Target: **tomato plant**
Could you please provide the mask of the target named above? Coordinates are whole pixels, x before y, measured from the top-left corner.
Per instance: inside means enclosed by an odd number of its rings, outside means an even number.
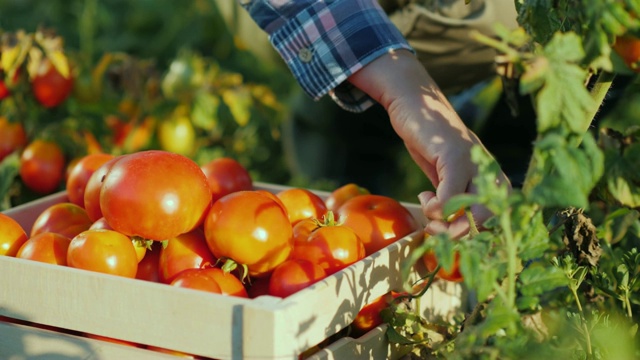
[[[7,215],[0,213],[0,256],[15,256],[22,245],[27,241],[28,237],[23,227],[15,220]]]
[[[261,193],[250,190],[245,190],[232,193],[224,196],[213,204],[206,217],[204,224],[205,237],[209,247],[216,257],[225,261],[229,260],[238,265],[245,267],[251,276],[264,276],[274,269],[277,265],[287,259],[291,252],[293,244],[292,227],[285,211],[275,200]],[[243,277],[248,274],[243,273]]]
[[[325,271],[328,276],[360,260],[365,257],[365,248],[363,242],[352,228],[338,224],[334,221],[332,212],[329,212],[326,221],[316,229],[310,232],[306,240],[299,240],[294,243],[293,251],[290,257],[294,259],[304,259],[320,266]]]
[[[66,183],[67,196],[70,202],[82,207],[84,207],[84,196],[87,183],[92,174],[102,165],[115,157],[114,155],[105,153],[95,153],[86,155],[79,159],[68,172]]]
[[[40,62],[36,73],[31,80],[31,86],[34,96],[39,103],[46,108],[50,108],[58,106],[68,98],[73,89],[73,77],[70,75],[66,77],[59,72],[48,58],[43,58]]]
[[[52,141],[41,139],[35,139],[25,147],[21,155],[20,162],[19,175],[26,187],[37,193],[44,194],[48,194],[59,188],[65,175],[65,157],[63,152],[59,145]]]
[[[282,202],[287,210],[291,223],[295,225],[300,220],[312,218],[320,219],[326,214],[327,208],[323,199],[318,195],[307,189],[293,187],[295,188],[289,188],[276,193],[276,195]]]
[[[223,157],[214,159],[202,165],[201,168],[206,177],[212,192],[212,198],[214,202],[223,196],[233,192],[244,190],[252,190],[253,186],[253,181],[247,169],[235,159],[227,157]]]
[[[83,208],[70,202],[64,202],[50,205],[38,215],[31,229],[30,237],[45,232],[52,232],[61,234],[71,238],[83,231],[87,230],[91,227],[93,223]]]
[[[345,226],[352,228],[363,242],[366,250],[366,254],[369,255],[410,234],[420,229],[419,224],[409,211],[399,202],[391,197],[380,195],[369,194],[354,197],[344,203],[340,208],[338,212],[338,220],[342,222]]]
[[[68,265],[67,254],[71,239],[66,236],[60,234],[49,232],[43,232],[29,238],[20,248],[16,256],[18,258],[33,260],[46,263],[60,265]]]
[[[27,137],[23,125],[19,122],[10,122],[5,116],[0,116],[0,162],[8,155],[15,151],[20,150],[27,145]]]
[[[327,209],[336,213],[338,210],[346,201],[355,196],[370,194],[369,190],[354,183],[349,183],[339,187],[335,189],[329,194],[325,200],[325,202]]]
[[[68,266],[81,269],[115,275],[131,278],[135,278],[138,265],[138,258],[133,245],[129,237],[116,231],[110,230],[97,229],[95,230],[87,230],[79,234],[72,239],[68,247],[67,256],[67,262]]]
[[[305,288],[321,280],[327,276],[324,270],[320,265],[316,264],[311,261],[303,259],[297,259],[293,258],[285,261],[277,266],[273,271],[270,277],[269,284],[269,295],[284,298]]]
[[[159,260],[158,258],[159,278],[160,282],[169,283],[181,272],[187,269],[194,268],[202,268],[216,264],[216,259],[209,248],[203,233],[199,227],[189,232],[177,236],[168,240],[165,246],[159,249]]]
[[[204,173],[194,161],[182,155],[158,150],[148,150],[125,155],[112,164],[103,181],[100,193],[100,208],[103,215],[114,229],[124,234],[159,241],[169,239],[190,231],[201,224],[211,204],[211,192]]]

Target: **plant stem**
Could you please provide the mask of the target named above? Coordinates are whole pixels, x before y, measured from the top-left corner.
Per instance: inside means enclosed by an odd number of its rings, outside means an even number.
[[[516,283],[517,261],[518,258],[516,241],[511,230],[510,211],[507,211],[500,216],[500,224],[503,230],[506,244],[507,256],[507,305],[511,307],[515,307],[516,289]]]

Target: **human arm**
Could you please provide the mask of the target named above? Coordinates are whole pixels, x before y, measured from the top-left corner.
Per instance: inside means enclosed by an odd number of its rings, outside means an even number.
[[[470,159],[470,147],[481,142],[463,123],[395,27],[375,1],[296,1],[292,2],[250,1],[245,5],[258,24],[269,34],[270,40],[285,61],[304,90],[315,99],[329,93],[343,108],[358,111],[375,102],[379,102],[388,112],[394,129],[404,142],[411,156],[437,188],[435,192],[424,192],[419,196],[426,217],[430,220],[425,230],[432,233],[448,230],[449,225],[442,220],[442,205],[455,194],[476,190],[469,184],[478,170]],[[449,230],[455,238],[467,231],[469,225],[462,219],[453,224]],[[472,209],[476,220],[482,223],[489,215],[484,209]],[[307,49],[309,57],[301,56]],[[502,173],[502,181],[508,181]]]
[[[411,52],[401,50],[383,55],[350,77],[348,81],[364,91],[387,110],[394,130],[403,140],[410,155],[436,188],[436,192],[426,191],[418,196],[426,217],[429,221],[425,229],[428,233],[434,234],[440,232],[447,231],[456,239],[468,232],[468,223],[464,217],[449,224],[443,220],[442,207],[452,196],[466,192],[474,193],[476,190],[472,182],[473,177],[477,175],[477,166],[472,163],[470,156],[471,146],[482,145],[476,134],[467,128],[423,66]],[[487,209],[480,207],[473,207],[472,212],[477,223],[481,223],[491,216]],[[509,181],[504,173],[500,173],[498,180],[508,185]]]

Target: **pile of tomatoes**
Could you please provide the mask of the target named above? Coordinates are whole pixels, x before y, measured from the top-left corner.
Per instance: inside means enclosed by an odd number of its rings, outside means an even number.
[[[40,213],[28,233],[6,215],[0,216],[0,254],[92,271],[201,290],[231,296],[251,298],[263,295],[286,297],[323,279],[400,239],[420,229],[420,225],[406,208],[390,197],[372,194],[352,183],[336,189],[325,198],[310,190],[294,187],[275,192],[255,188],[249,172],[234,159],[221,157],[201,166],[186,156],[159,150],[146,150],[118,156],[102,153],[89,154],[77,161],[68,173],[66,183],[67,201],[50,206]]]

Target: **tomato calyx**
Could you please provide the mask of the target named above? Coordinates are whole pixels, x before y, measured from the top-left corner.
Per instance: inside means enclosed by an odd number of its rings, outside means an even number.
[[[151,250],[154,240],[145,239],[141,237],[135,236],[130,238],[135,246],[144,248],[148,250]],[[166,247],[166,244],[165,246],[163,241],[163,246]]]
[[[313,219],[314,223],[319,227],[335,226],[339,226],[343,225],[344,221],[343,219],[337,219],[333,211],[329,210],[323,217],[323,221],[322,221],[318,219]]]
[[[229,273],[233,271],[238,269],[240,273],[240,281],[244,284],[246,279],[247,281],[249,277],[249,270],[247,264],[238,264],[235,260],[226,257],[222,257],[218,259],[217,263],[224,262],[221,268],[225,273]]]

